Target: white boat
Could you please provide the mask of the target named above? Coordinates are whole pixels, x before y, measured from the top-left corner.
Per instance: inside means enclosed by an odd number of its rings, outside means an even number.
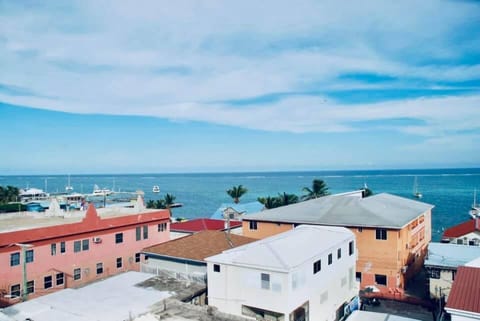
[[[70,183],[70,175],[68,175],[68,184],[65,188],[66,193],[67,192],[69,192],[73,191],[73,188]]]
[[[158,185],[154,185],[152,189],[152,192],[155,193],[159,193],[160,191],[160,187]]]
[[[49,198],[49,194],[40,189],[32,188],[27,188],[25,189],[21,189],[19,192],[19,198],[22,203],[26,203],[32,201],[37,201],[46,200]]]
[[[418,190],[418,185],[417,178],[415,175],[414,184],[413,191],[413,195],[414,197],[419,199],[423,197],[422,192],[421,194]]]
[[[107,196],[112,194],[114,192],[109,189],[105,188],[101,189],[97,186],[99,185],[94,185],[94,188],[92,194],[94,196]]]
[[[474,198],[472,206],[469,212],[469,215],[474,219],[480,218],[480,204],[477,203],[476,198],[476,188],[474,191]]]

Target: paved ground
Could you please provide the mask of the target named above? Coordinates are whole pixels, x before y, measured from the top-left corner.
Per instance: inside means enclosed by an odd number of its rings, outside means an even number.
[[[400,316],[412,318],[424,321],[434,321],[432,312],[428,309],[421,306],[407,303],[390,300],[380,300],[380,305],[376,306],[368,305],[364,305],[365,309],[363,310],[369,311],[387,313],[398,315]]]

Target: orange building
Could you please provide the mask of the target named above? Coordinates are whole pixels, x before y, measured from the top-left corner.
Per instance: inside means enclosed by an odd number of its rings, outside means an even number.
[[[140,253],[143,248],[169,240],[169,225],[170,218],[168,210],[149,210],[144,208],[142,202],[134,208],[105,208],[96,210],[91,204],[87,211],[67,212],[60,215],[48,216],[43,213],[24,212],[9,214],[1,214],[0,219],[0,306],[16,303],[21,299],[31,298],[50,293],[63,288],[78,287],[90,282],[130,270],[139,271],[142,258]]]
[[[358,252],[358,258],[356,268],[356,275],[361,284],[362,288],[373,285],[384,291],[391,292],[404,289],[408,280],[421,269],[431,237],[431,215],[432,205],[384,193],[364,198],[360,191],[327,196],[308,201],[268,210],[243,217],[243,235],[249,237],[260,239],[289,230],[301,224],[340,226],[349,228],[356,236]]]

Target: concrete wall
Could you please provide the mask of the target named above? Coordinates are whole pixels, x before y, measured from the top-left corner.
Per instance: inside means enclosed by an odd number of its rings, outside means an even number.
[[[220,264],[220,272],[214,272],[213,268],[214,262],[208,262],[207,266],[208,272],[209,305],[215,306],[221,311],[237,315],[242,315],[242,305],[285,314],[285,320],[289,320],[290,313],[308,301],[310,320],[335,320],[335,311],[344,303],[348,301],[358,293],[358,284],[355,280],[355,271],[356,251],[352,256],[348,255],[348,241],[333,248],[327,249],[319,249],[319,254],[312,258],[306,258],[306,262],[300,266],[288,272],[277,272],[231,265]],[[270,275],[270,289],[262,289],[261,284],[261,273],[266,273]],[[321,259],[321,271],[313,274],[313,263]],[[328,265],[328,253],[333,254],[333,263]],[[337,248],[342,249],[342,257],[337,259]],[[328,291],[328,298],[322,301],[321,297]]]
[[[445,296],[445,300],[447,300],[453,283],[452,272],[454,271],[450,270],[440,270],[440,279],[430,278],[429,281],[429,289],[431,298],[440,298],[440,295]]]

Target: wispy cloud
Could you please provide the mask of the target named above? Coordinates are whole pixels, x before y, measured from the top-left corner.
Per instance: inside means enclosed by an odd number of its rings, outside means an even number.
[[[368,130],[367,122],[384,122],[382,128],[414,135],[433,137],[464,130],[478,130],[480,97],[471,91],[479,90],[480,60],[480,4],[472,2],[426,0],[422,1],[342,3],[337,1],[260,2],[182,1],[171,2],[155,1],[75,1],[63,3],[49,1],[26,5],[22,2],[1,2],[0,27],[3,35],[0,39],[0,83],[8,84],[10,90],[0,90],[0,101],[66,112],[147,115],[183,121],[200,121],[268,131],[309,132],[344,132]],[[20,95],[11,88],[19,88],[39,95]],[[398,123],[397,119],[413,119],[419,122]],[[407,95],[408,91],[418,91],[418,96]],[[353,91],[365,94],[352,96]]]

